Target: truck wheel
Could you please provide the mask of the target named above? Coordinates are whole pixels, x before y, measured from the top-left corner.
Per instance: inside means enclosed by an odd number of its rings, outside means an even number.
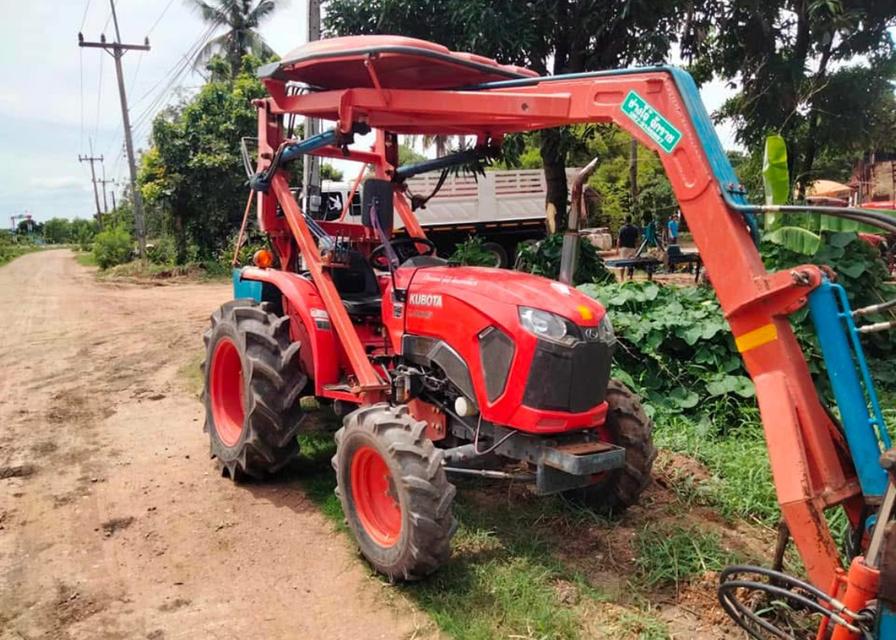
[[[385,403],[357,409],[345,418],[344,425],[336,434],[337,449],[332,461],[337,477],[337,491],[345,516],[363,555],[377,571],[393,580],[415,580],[432,573],[450,557],[450,540],[456,528],[456,522],[451,509],[456,490],[449,482],[441,465],[443,455],[424,434],[425,424],[411,417],[406,406],[392,407]]]
[[[651,471],[657,452],[652,440],[652,422],[647,416],[637,396],[618,380],[610,380],[607,391],[608,412],[605,424],[599,430],[604,439],[626,449],[625,466],[606,473],[593,485],[565,492],[568,497],[596,511],[603,513],[618,514],[638,502],[641,495],[651,482]]]
[[[509,262],[508,253],[502,245],[496,242],[484,242],[482,245],[482,249],[494,255],[495,261],[494,266],[498,268],[505,268],[509,266]]]
[[[205,381],[203,397],[206,408],[205,431],[209,432],[212,457],[217,458],[222,466],[222,472],[237,481],[245,475],[261,479],[277,471],[298,455],[299,448],[297,434],[303,414],[299,401],[299,395],[307,380],[299,365],[299,342],[290,343],[288,317],[273,313],[271,303],[264,302],[259,304],[252,300],[235,300],[225,304],[211,315],[211,327],[204,335],[207,353],[204,365]]]

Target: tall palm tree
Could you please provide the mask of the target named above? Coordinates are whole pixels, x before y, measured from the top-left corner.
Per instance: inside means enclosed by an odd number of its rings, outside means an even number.
[[[193,62],[194,67],[201,68],[215,53],[222,56],[230,63],[232,75],[236,75],[240,71],[242,57],[250,52],[264,59],[275,52],[266,44],[256,29],[278,6],[277,0],[187,0],[200,14],[205,22],[214,27],[213,33],[222,27],[226,28],[225,32],[208,41],[197,54]]]

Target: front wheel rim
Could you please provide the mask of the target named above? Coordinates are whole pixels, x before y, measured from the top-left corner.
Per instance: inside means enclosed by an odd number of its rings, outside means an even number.
[[[352,497],[357,515],[366,533],[377,544],[386,548],[394,546],[399,541],[402,525],[401,508],[397,498],[392,475],[386,462],[377,450],[370,446],[363,446],[357,450],[352,458],[350,473]]]
[[[215,347],[211,361],[209,386],[211,410],[215,430],[220,440],[228,447],[232,447],[239,441],[244,427],[245,411],[243,393],[243,380],[242,365],[238,348],[231,338],[222,338]]]

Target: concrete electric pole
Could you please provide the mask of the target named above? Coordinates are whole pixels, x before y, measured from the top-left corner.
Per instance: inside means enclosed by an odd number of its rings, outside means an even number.
[[[310,214],[317,213],[320,207],[320,158],[307,154],[304,158],[303,172],[304,210]],[[321,0],[308,0],[308,42],[319,40],[321,35]],[[319,120],[306,117],[304,125],[304,133],[305,139],[319,133]]]
[[[86,156],[78,155],[79,162],[89,162],[90,165],[91,179],[95,198],[96,214],[97,223],[100,224],[101,213],[98,190],[97,187],[97,180],[94,165],[95,162],[103,163],[103,155],[97,157],[93,156],[92,139],[90,142],[90,154]]]
[[[138,241],[139,255],[145,257],[146,241],[142,197],[137,185],[136,162],[121,60],[125,52],[132,50],[150,51],[148,37],[143,45],[131,44],[122,44],[114,0],[110,0],[111,9],[116,37],[115,42],[107,42],[104,33],[100,38],[100,42],[89,42],[84,40],[83,35],[79,33],[79,47],[101,48],[114,57],[121,106],[125,144],[128,158],[131,190],[133,201],[135,231]]]

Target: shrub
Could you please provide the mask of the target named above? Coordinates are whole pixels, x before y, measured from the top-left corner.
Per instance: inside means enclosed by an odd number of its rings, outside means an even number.
[[[265,248],[269,248],[267,235],[251,227],[246,230],[238,253],[237,260],[237,265],[252,265],[252,258],[256,251]],[[236,231],[230,235],[225,246],[216,253],[215,259],[223,271],[230,272],[234,255],[234,250],[239,233]],[[212,261],[202,260],[201,262],[206,263]]]
[[[484,242],[482,238],[477,236],[470,236],[462,243],[458,244],[449,261],[464,265],[493,267],[496,263],[495,255],[483,247]]]
[[[548,236],[543,240],[521,247],[515,267],[518,270],[555,279],[559,276],[563,234],[557,233]],[[587,239],[579,238],[579,256],[577,268],[573,279],[575,285],[598,282],[611,282],[615,280],[605,266],[597,250]]]
[[[120,227],[116,227],[101,232],[94,237],[93,253],[99,268],[104,269],[130,261],[133,254],[133,239],[128,231]]]
[[[619,343],[615,354],[616,376],[635,389],[645,398],[651,411],[659,409],[668,413],[689,412],[699,413],[721,424],[735,423],[734,417],[747,405],[753,406],[754,391],[713,291],[705,287],[682,288],[654,283],[629,281],[624,283],[583,285],[580,290],[604,303],[614,325]]]
[[[149,261],[155,264],[164,265],[169,265],[174,263],[175,257],[175,247],[174,240],[168,236],[164,236],[148,244],[146,248],[146,256]]]

